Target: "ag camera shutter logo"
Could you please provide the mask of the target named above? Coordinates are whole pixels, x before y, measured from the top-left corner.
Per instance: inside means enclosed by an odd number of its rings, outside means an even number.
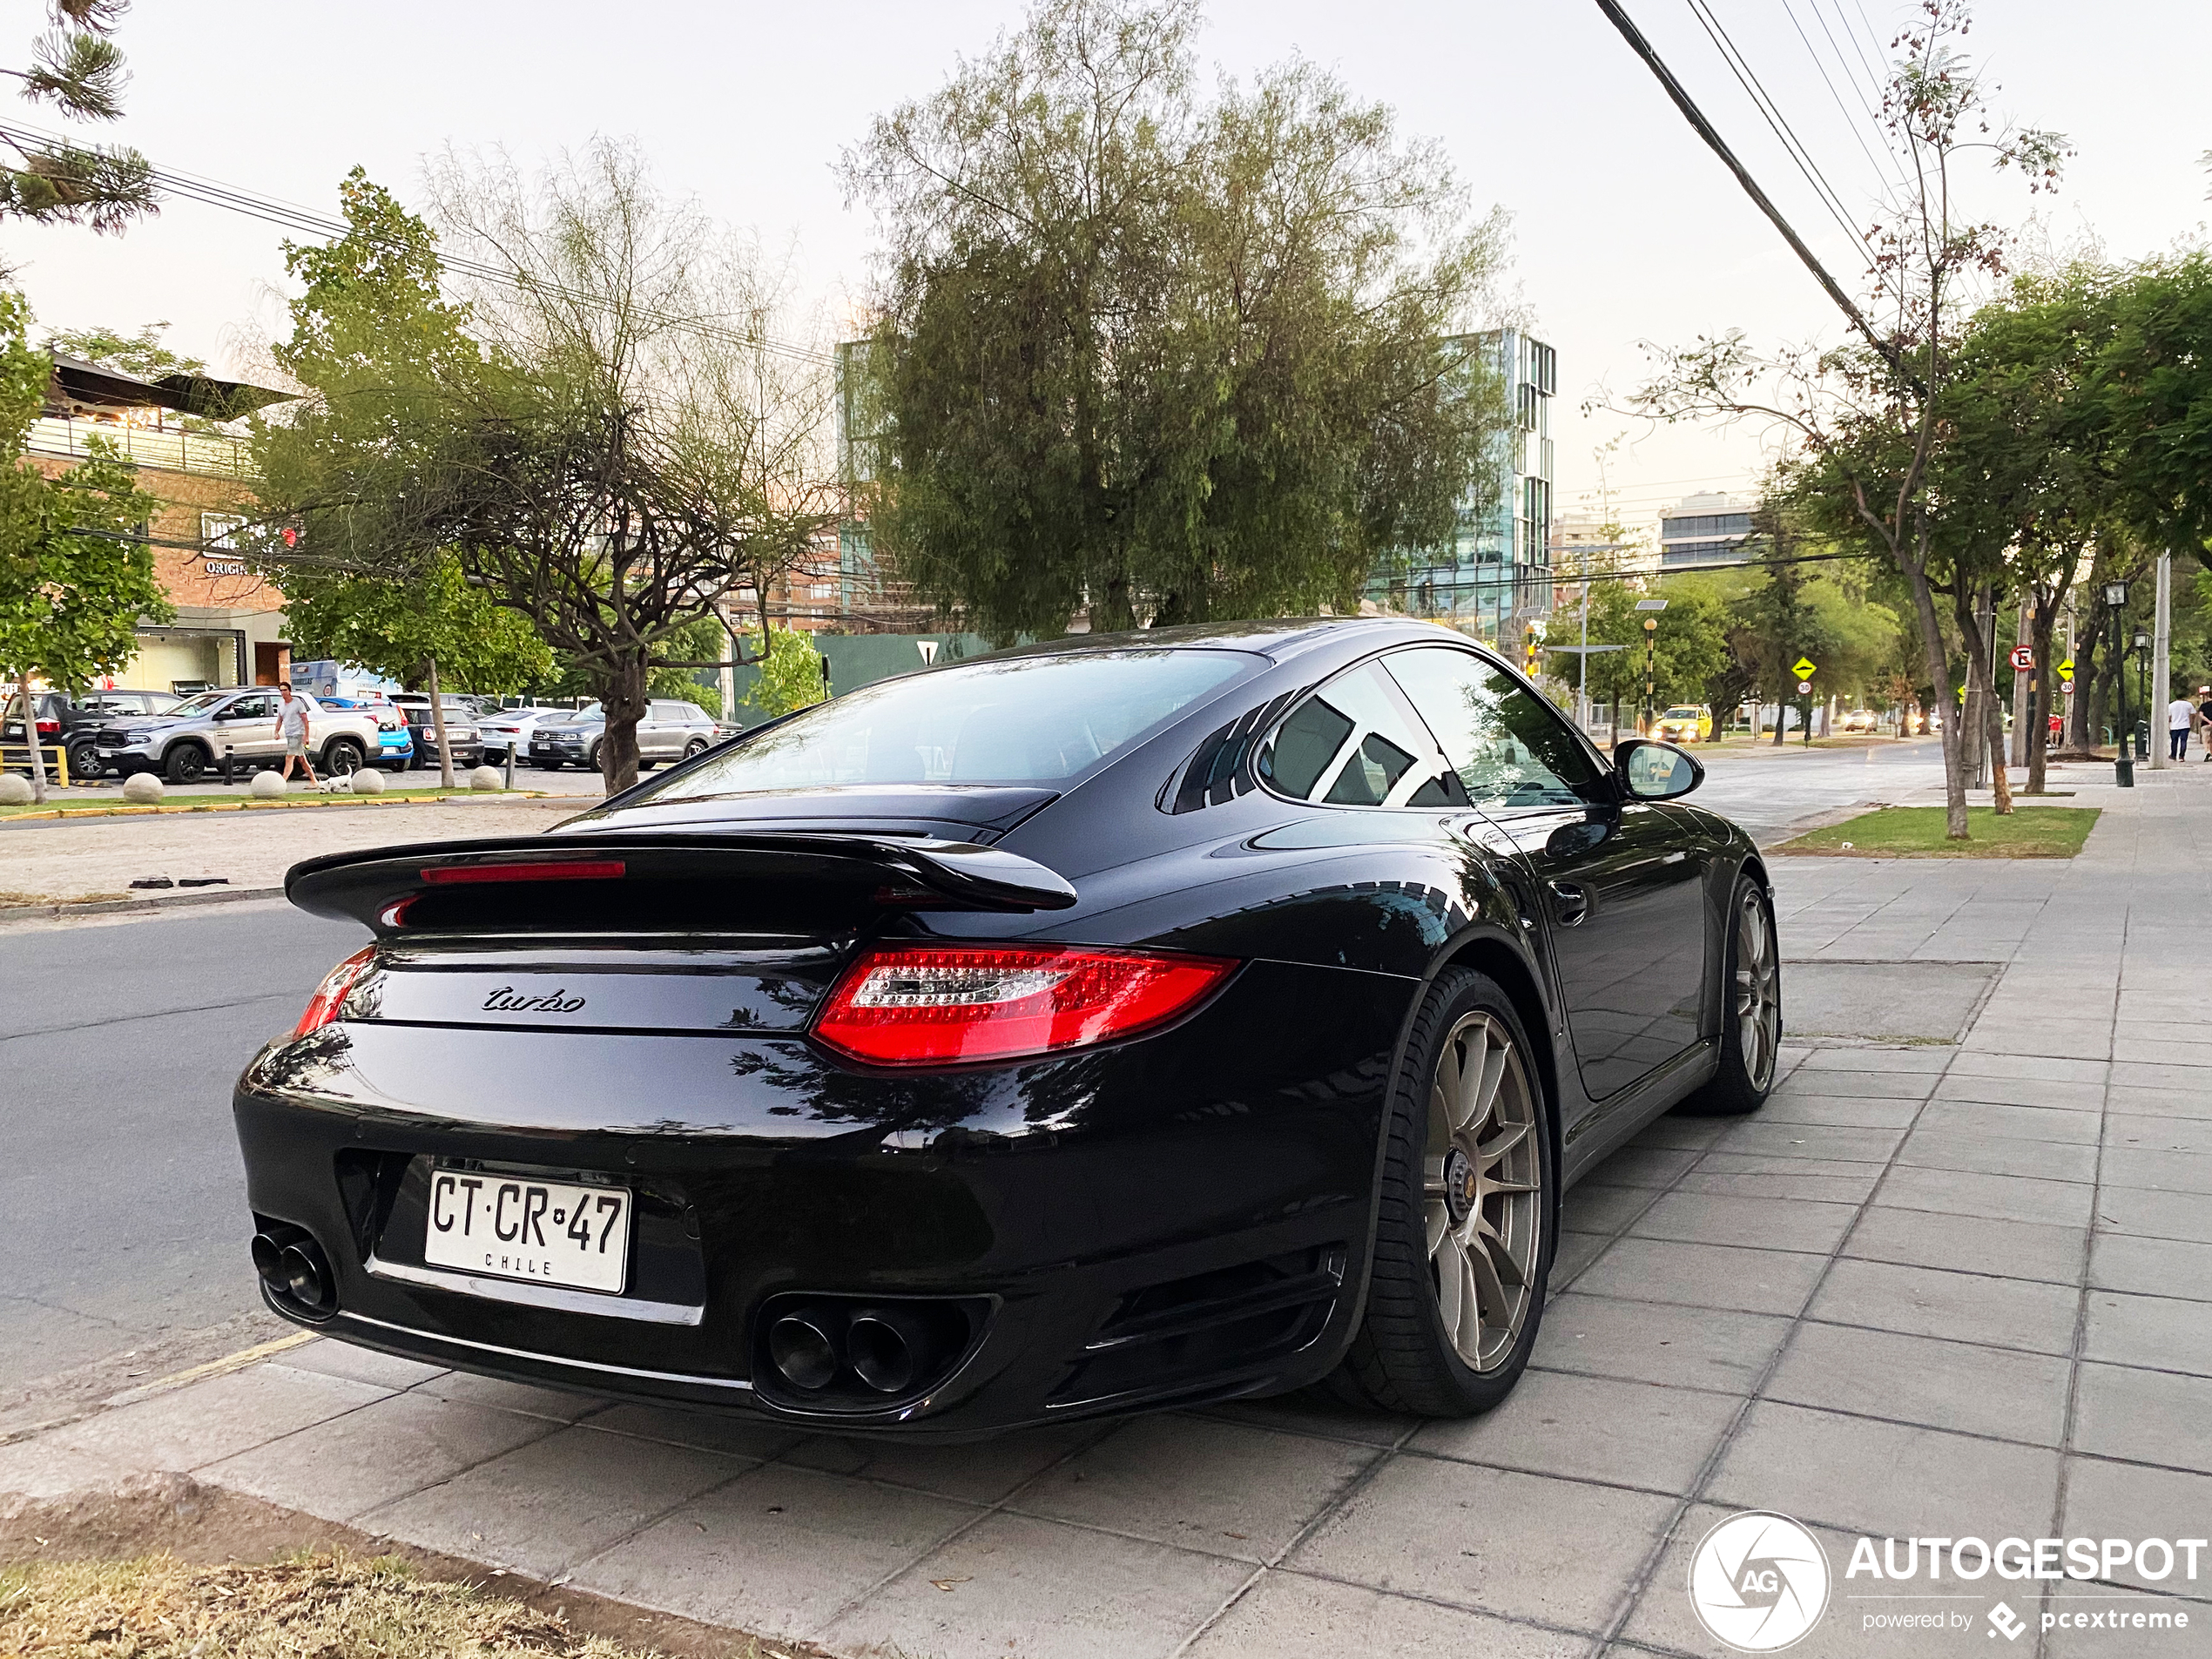
[[[1707,1533],[1691,1559],[1688,1589],[1694,1611],[1708,1633],[1730,1649],[1750,1653],[1777,1652],[1797,1642],[1817,1623],[1830,1599],[1831,1575],[1824,1550],[1811,1533],[1787,1516],[1764,1512],[1747,1512],[1722,1521]]]

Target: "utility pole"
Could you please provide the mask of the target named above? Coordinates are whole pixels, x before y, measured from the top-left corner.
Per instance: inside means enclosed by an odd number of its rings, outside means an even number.
[[[2150,684],[2147,703],[2153,732],[2152,769],[2163,769],[2169,765],[2164,709],[2172,698],[2170,662],[2171,608],[2171,551],[2161,551],[2157,559]]]
[[[1642,624],[1647,635],[1647,659],[1642,713],[1638,734],[1646,736],[1649,734],[1656,711],[1655,699],[1656,631],[1658,624],[1656,617],[1647,617]]]

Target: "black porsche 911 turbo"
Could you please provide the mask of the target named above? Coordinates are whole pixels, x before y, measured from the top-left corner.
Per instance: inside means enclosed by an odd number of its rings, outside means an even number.
[[[611,1395],[744,1407],[794,1423],[949,1439],[1096,1413],[1327,1387],[1375,1409],[1453,1416],[1495,1405],[1525,1367],[1541,1319],[1562,1190],[1661,1111],[1750,1111],[1771,1085],[1782,1021],[1770,888],[1758,853],[1730,822],[1681,801],[1703,772],[1681,749],[1630,740],[1608,760],[1508,666],[1433,624],[1363,619],[1176,628],[1026,647],[869,685],[734,739],[542,835],[399,847],[310,860],[287,880],[296,905],[368,924],[375,941],[331,973],[293,1033],[254,1058],[234,1094],[265,1298],[280,1315],[354,1343],[448,1366]]]

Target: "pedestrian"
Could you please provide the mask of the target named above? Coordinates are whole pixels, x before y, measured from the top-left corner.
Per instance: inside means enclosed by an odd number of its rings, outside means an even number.
[[[2206,752],[2202,759],[2212,762],[2212,686],[2201,686],[2199,692],[2199,714],[2206,727],[2204,744]]]
[[[309,725],[308,698],[302,695],[296,695],[288,682],[280,685],[280,698],[276,723],[277,734],[285,745],[281,777],[289,780],[294,759],[299,761],[311,786],[319,784],[308,756]]]

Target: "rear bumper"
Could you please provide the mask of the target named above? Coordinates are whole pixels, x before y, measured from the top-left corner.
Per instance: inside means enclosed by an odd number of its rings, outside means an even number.
[[[256,1219],[306,1228],[331,1259],[339,1310],[320,1329],[363,1345],[462,1368],[612,1396],[728,1406],[848,1432],[954,1439],[1109,1412],[1287,1391],[1325,1375],[1350,1341],[1366,1272],[1381,1122],[1392,1052],[1413,986],[1384,975],[1255,962],[1193,1019],[1152,1037],[1063,1060],[930,1076],[866,1074],[837,1065],[801,1040],[349,1024],[264,1051],[239,1084],[233,1104]],[[433,1158],[620,1179],[637,1194],[637,1267],[623,1297],[479,1281],[422,1268],[421,1212],[408,1210],[407,1174]],[[779,1380],[765,1359],[764,1306],[799,1296],[955,1301],[976,1311],[973,1341],[922,1393],[883,1401],[807,1401]]]

